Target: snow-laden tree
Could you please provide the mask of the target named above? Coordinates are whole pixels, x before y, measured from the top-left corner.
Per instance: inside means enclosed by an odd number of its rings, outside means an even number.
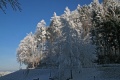
[[[30,33],[21,41],[17,50],[17,58],[18,62],[22,63],[28,66],[29,67],[35,68],[37,53],[37,42],[34,37],[34,34]]]
[[[61,35],[60,29],[61,27],[60,16],[56,16],[58,15],[54,12],[53,17],[51,19],[51,23],[49,28],[48,29],[48,33],[50,33],[49,38],[50,36],[51,42],[57,39],[55,38]]]
[[[84,35],[84,31],[85,31],[82,25],[81,19],[79,17],[79,12],[76,10],[72,12],[67,8],[69,7],[67,7],[64,12],[66,12],[61,16],[60,17],[61,25],[60,29],[61,33],[61,36],[59,36],[58,41],[60,45],[60,48],[58,50],[60,51],[59,56],[59,67],[60,71],[59,76],[60,79],[60,76],[64,76],[62,74],[64,74],[66,73],[64,73],[65,69],[69,69],[70,71],[71,76],[72,74],[72,70],[74,69],[78,69],[78,72],[81,68],[82,67],[88,67],[93,66],[93,61],[95,60],[93,60],[95,56],[92,54],[95,50],[94,51],[95,47],[93,46],[92,46],[90,42],[91,42],[90,39],[89,31],[86,32],[87,35]],[[72,78],[72,76],[69,77]],[[60,73],[62,73],[61,75]]]
[[[77,35],[75,34],[74,30],[75,32],[74,28],[74,24],[72,20],[70,20],[70,13],[71,13],[69,9],[68,8],[67,6],[64,12],[66,13],[62,16],[61,21],[62,21],[62,25],[63,24],[61,29],[62,33],[62,37],[61,35],[62,39],[61,37],[62,40],[61,45],[62,43],[61,48],[62,50],[60,58],[61,56],[63,59],[64,60],[60,59],[63,61],[63,65],[65,65],[63,67],[66,67],[67,68],[69,66],[73,67],[73,63],[74,59],[73,61],[74,57],[74,54],[72,50],[72,46],[74,42],[73,40],[75,39],[73,37]],[[60,64],[61,68],[62,67],[62,64],[61,66]]]
[[[35,37],[37,41],[37,45],[38,44],[37,46],[41,49],[39,50],[42,51],[45,49],[45,45],[44,47],[46,40],[46,24],[44,20],[42,20],[37,24],[37,28],[35,33]],[[41,53],[42,53],[42,52],[41,51]]]
[[[59,47],[60,49],[60,44],[59,44],[61,33],[60,29],[61,27],[61,23],[60,16],[56,16],[58,15],[54,12],[53,17],[51,19],[51,23],[48,29],[47,30],[47,35],[46,33],[47,37],[46,35],[47,39],[47,44],[48,54],[46,55],[49,55],[45,58],[47,58],[47,63],[50,63],[48,64],[54,67],[57,67],[58,65],[58,60],[57,59],[59,55],[60,51]]]
[[[46,24],[44,20],[42,20],[37,24],[37,28],[35,34],[35,35],[39,43],[40,42],[45,42],[46,38],[45,34],[46,36]]]
[[[38,58],[38,60],[36,59],[38,62],[39,63],[41,63],[37,65],[41,65],[43,59],[45,58],[46,54],[46,24],[44,20],[42,20],[37,24],[37,28],[35,32],[35,39],[37,42],[37,50],[38,54],[37,52]]]

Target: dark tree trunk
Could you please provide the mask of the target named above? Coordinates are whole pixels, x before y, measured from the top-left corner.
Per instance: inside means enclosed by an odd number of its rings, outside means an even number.
[[[73,79],[72,69],[71,71],[70,69],[71,75],[71,79]]]

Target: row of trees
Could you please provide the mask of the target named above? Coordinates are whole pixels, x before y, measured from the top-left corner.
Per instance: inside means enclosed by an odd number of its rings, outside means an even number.
[[[98,4],[97,2],[94,7],[96,7],[94,11],[93,12],[92,26],[93,25],[91,32],[92,32],[92,38],[93,42],[96,46],[96,52],[98,56],[98,60],[97,62],[101,64],[106,63],[120,63],[120,1],[118,0],[105,0],[101,6],[100,3],[98,7],[97,3]]]
[[[43,20],[38,23],[37,28],[34,34],[32,33],[28,34],[21,42],[17,50],[17,60],[22,64],[24,64],[28,66],[28,68],[33,67],[33,68],[38,67],[56,67],[60,69],[64,69],[69,67],[71,70],[76,67],[76,68],[87,67],[93,66],[94,59],[95,60],[99,63],[110,63],[115,62],[119,63],[120,57],[120,17],[120,6],[119,0],[104,0],[103,3],[99,3],[99,1],[97,0],[93,0],[92,4],[82,6],[78,5],[76,10],[72,11],[67,7],[66,7],[64,12],[61,16],[57,16],[55,12],[53,16],[51,19],[51,23],[48,28],[44,20]]]

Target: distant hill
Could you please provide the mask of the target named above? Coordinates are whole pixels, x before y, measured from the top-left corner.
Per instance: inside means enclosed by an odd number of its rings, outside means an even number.
[[[7,71],[0,71],[0,77],[3,76],[7,75],[13,72]]]

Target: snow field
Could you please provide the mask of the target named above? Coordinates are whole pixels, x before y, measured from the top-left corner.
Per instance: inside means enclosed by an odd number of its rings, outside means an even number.
[[[0,80],[32,80],[40,78],[38,79],[41,80],[51,80],[49,79],[51,75],[52,78],[54,78],[54,80],[68,80],[66,79],[70,78],[70,70],[68,69],[61,70],[55,69],[28,69],[30,70],[25,69],[24,70],[20,70],[15,72],[2,77],[0,77]],[[80,70],[74,69],[72,70],[73,74],[73,79],[70,80],[120,80],[120,68],[118,66],[114,67],[103,67],[99,66],[101,67],[91,68],[83,68]]]

